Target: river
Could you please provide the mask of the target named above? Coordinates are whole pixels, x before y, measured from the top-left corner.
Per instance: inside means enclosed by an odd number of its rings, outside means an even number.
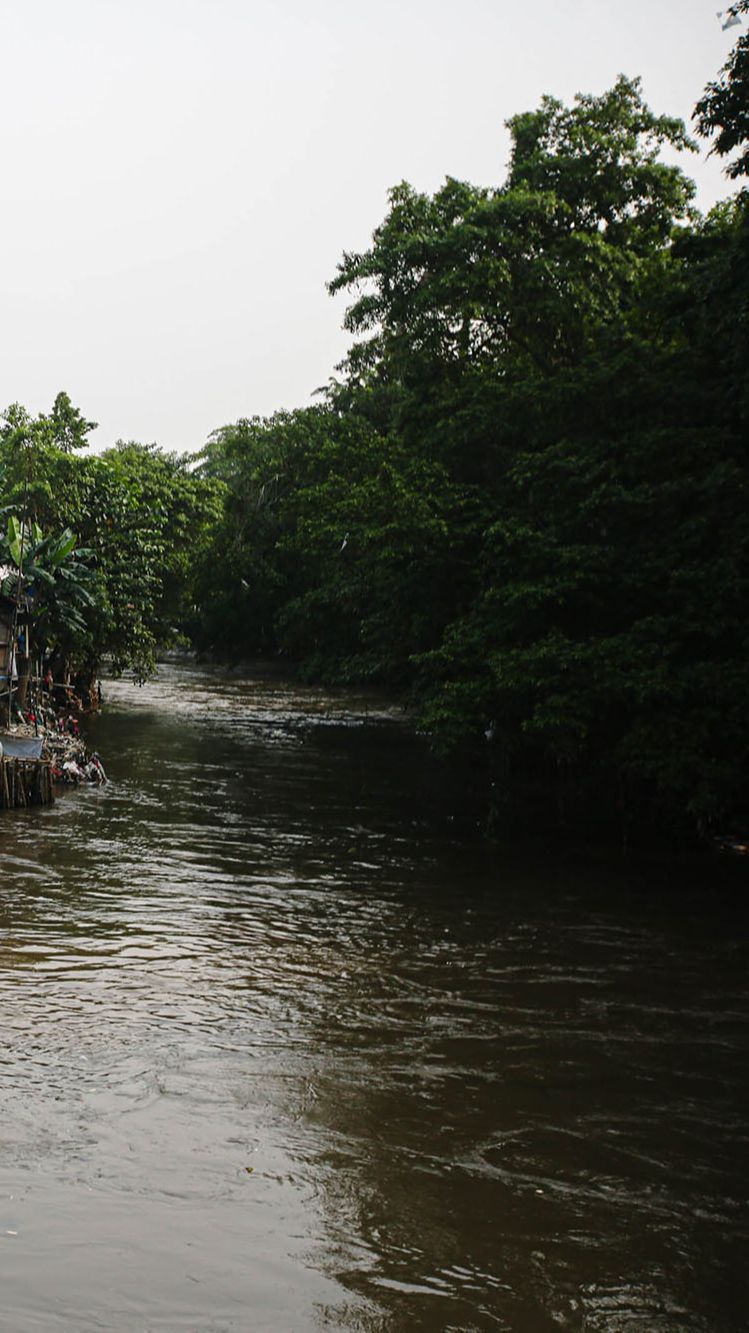
[[[583,1330],[714,1333],[748,1328],[746,1188],[749,1095],[746,910],[706,872],[685,884],[678,870],[641,873],[529,848],[506,854],[445,817],[444,778],[394,710],[362,695],[320,693],[263,672],[245,681],[195,667],[167,666],[144,689],[126,681],[107,684],[105,712],[88,729],[111,775],[108,786],[69,793],[51,809],[8,813],[0,821],[0,1329],[9,1333],[66,1330],[243,1330]]]

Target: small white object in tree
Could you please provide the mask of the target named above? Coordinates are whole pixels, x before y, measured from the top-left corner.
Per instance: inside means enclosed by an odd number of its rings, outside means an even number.
[[[738,15],[728,11],[718,11],[717,16],[721,24],[721,27],[724,31],[734,26],[741,26],[741,20]]]

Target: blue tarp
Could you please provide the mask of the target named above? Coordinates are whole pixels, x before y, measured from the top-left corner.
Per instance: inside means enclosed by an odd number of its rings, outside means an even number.
[[[41,759],[43,744],[43,738],[13,735],[0,733],[0,742],[5,757],[28,759]]]

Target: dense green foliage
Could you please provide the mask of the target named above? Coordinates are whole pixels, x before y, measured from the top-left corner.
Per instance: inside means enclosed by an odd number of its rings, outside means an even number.
[[[34,418],[16,404],[5,412],[0,429],[0,503],[10,520],[5,542],[0,541],[0,562],[24,569],[24,587],[38,595],[35,610],[36,632],[46,646],[84,675],[95,673],[106,655],[118,671],[130,667],[141,680],[154,669],[156,649],[173,639],[192,602],[194,571],[210,529],[220,510],[221,485],[192,476],[185,459],[161,453],[152,446],[121,443],[97,457],[78,453],[95,423],[86,422],[65,394],[58,395],[51,413]],[[67,564],[54,569],[54,587],[45,577],[44,563],[64,538]],[[33,563],[37,549],[43,557],[39,565]]]
[[[44,645],[52,644],[70,650],[77,636],[86,632],[86,615],[95,606],[94,573],[87,561],[91,553],[78,547],[76,536],[67,528],[63,532],[44,535],[37,523],[31,523],[27,530],[24,522],[11,513],[5,533],[0,533],[0,593],[6,598],[14,600],[23,592],[33,605],[34,637]]]
[[[555,811],[597,813],[623,821],[689,817],[702,826],[741,808],[748,753],[743,690],[749,644],[744,614],[747,595],[746,415],[747,203],[742,195],[702,219],[692,209],[693,184],[661,151],[692,147],[682,123],[650,113],[637,83],[621,78],[609,93],[564,106],[552,99],[509,122],[514,146],[506,183],[491,191],[451,179],[432,197],[400,184],[367,253],[345,255],[331,289],[352,293],[345,324],[355,340],[321,407],[238,423],[215,433],[203,454],[201,472],[227,484],[226,510],[201,582],[197,632],[204,642],[239,655],[278,650],[323,680],[384,682],[407,690],[424,727],[443,749],[468,751],[493,781],[495,808],[515,797],[552,801]],[[696,112],[700,131],[717,134],[716,151],[741,150],[746,138],[746,86],[737,54]]]
[[[709,84],[702,99],[697,104],[695,116],[700,133],[707,137],[715,136],[714,151],[724,157],[733,155],[733,160],[726,165],[727,175],[734,180],[749,175],[749,33],[744,33],[738,40],[718,79]],[[739,0],[729,9],[732,16],[749,15],[749,0]]]
[[[330,290],[349,293],[350,352],[317,407],[240,421],[215,431],[196,463],[135,444],[121,444],[97,458],[79,453],[93,428],[61,393],[50,414],[33,420],[18,405],[7,410],[0,433],[0,505],[60,552],[76,534],[69,555],[86,585],[69,618],[49,612],[47,637],[69,656],[93,666],[104,656],[144,677],[160,644],[185,631],[197,646],[236,658],[281,653],[309,676],[336,682],[369,681],[401,690],[438,748],[469,757],[491,794],[492,815],[542,807],[565,819],[713,825],[746,809],[748,743],[743,701],[747,656],[747,374],[749,194],[742,191],[702,219],[693,208],[693,185],[673,158],[695,147],[681,122],[651,113],[636,82],[621,77],[604,96],[579,96],[570,108],[551,98],[511,120],[512,154],[506,181],[493,190],[450,179],[431,197],[401,183],[366,253],[344,255]],[[749,37],[741,36],[726,66],[697,105],[694,122],[737,181],[749,172]]]

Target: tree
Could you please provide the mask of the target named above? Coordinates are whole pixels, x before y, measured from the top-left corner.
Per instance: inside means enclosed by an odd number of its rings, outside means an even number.
[[[0,534],[0,566],[3,570],[0,587],[3,596],[15,599],[21,595],[29,599],[32,604],[34,635],[42,649],[52,648],[68,657],[87,631],[89,614],[96,605],[97,579],[87,560],[91,553],[78,545],[77,536],[69,530],[45,535],[36,523],[30,524],[11,514],[5,533]]]
[[[51,413],[32,417],[26,408],[17,403],[11,404],[0,417],[0,463],[3,469],[3,482],[6,501],[27,513],[46,529],[71,523],[77,527],[85,509],[81,480],[85,470],[73,453],[87,443],[87,435],[95,429],[95,423],[86,421],[65,392],[57,394]]]
[[[423,481],[441,524],[438,557],[418,528],[409,563],[441,574],[425,634],[413,634],[414,619],[400,618],[425,726],[445,745],[489,743],[506,785],[562,793],[568,807],[594,805],[686,809],[703,822],[732,807],[742,786],[747,750],[739,679],[747,644],[740,607],[746,592],[745,464],[734,412],[726,411],[727,375],[699,327],[717,329],[729,219],[700,226],[692,209],[693,185],[678,167],[661,161],[662,148],[691,149],[683,124],[651,113],[637,83],[620,77],[612,91],[565,107],[553,98],[510,122],[513,150],[507,183],[493,192],[450,180],[432,199],[401,184],[391,195],[389,211],[366,254],[345,255],[331,289],[355,292],[346,323],[357,339],[328,398],[335,409],[372,422],[403,472],[438,466],[443,481],[425,469]],[[424,585],[402,579],[398,588],[405,607],[415,607]],[[705,709],[706,681],[712,682],[717,704]],[[360,550],[351,577],[365,569]],[[731,557],[717,534],[730,534]]]
[[[153,669],[157,647],[175,637],[191,603],[191,584],[203,541],[220,508],[217,484],[192,475],[188,460],[160,453],[155,447],[121,443],[98,458],[75,453],[93,427],[71,403],[63,393],[56,400],[52,414],[34,419],[20,404],[6,409],[0,429],[0,501],[31,531],[34,525],[49,532],[66,527],[78,532],[96,573],[93,604],[66,647],[85,672],[94,673],[106,654],[117,670],[130,669],[143,680]]]
[[[749,32],[740,36],[718,78],[710,83],[695,109],[695,120],[700,134],[707,138],[714,138],[713,152],[722,157],[728,157],[737,152],[733,160],[727,164],[726,173],[730,179],[738,180],[749,175],[749,73]],[[739,0],[730,9],[732,15],[749,14],[749,0]]]
[[[97,661],[106,653],[117,671],[130,668],[142,680],[154,670],[156,650],[174,640],[192,601],[192,584],[206,537],[219,512],[218,486],[195,475],[190,471],[189,459],[158,451],[155,446],[121,441],[97,459],[87,460],[88,512],[83,531],[92,550],[105,587],[90,653]]]

